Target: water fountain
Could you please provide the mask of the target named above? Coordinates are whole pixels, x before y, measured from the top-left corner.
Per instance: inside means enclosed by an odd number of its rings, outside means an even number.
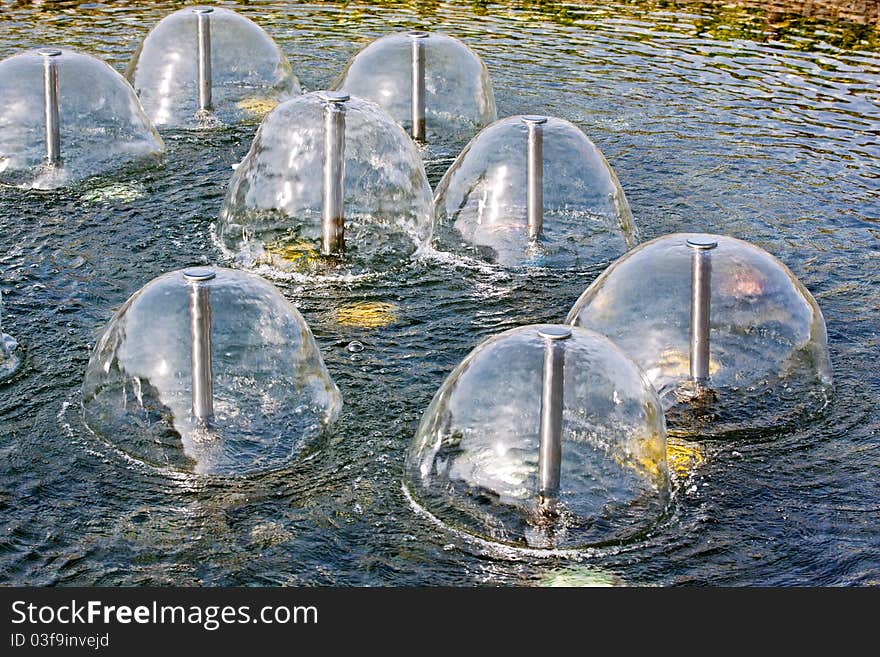
[[[478,55],[462,42],[444,34],[418,31],[384,36],[368,45],[350,61],[334,88],[349,94],[376,102],[407,130],[415,140],[422,142],[443,139],[464,139],[496,119],[495,99],[487,68]]]
[[[484,341],[448,376],[425,413],[406,457],[405,489],[419,509],[448,526],[486,540],[518,547],[572,549],[628,540],[643,533],[665,511],[669,493],[664,415],[658,396],[636,365],[607,338],[583,328],[557,325],[531,325],[510,330]]]
[[[285,55],[268,34],[250,20],[228,9],[207,7],[187,7],[165,17],[147,35],[129,63],[126,76],[132,83],[146,111],[157,126],[189,128],[259,120],[279,102],[301,92],[300,86]]]
[[[273,285],[252,274],[223,268],[192,268],[160,275],[127,300],[103,331],[91,357],[83,385],[83,410],[86,424],[94,433],[130,456],[155,466],[206,474],[237,475],[282,467],[336,418],[342,400],[324,365],[321,354],[304,319]]]
[[[91,56],[66,49],[42,48],[15,55],[0,62],[0,183],[31,189],[52,189],[72,184],[89,177],[117,170],[124,165],[159,156],[164,150],[163,142],[145,114],[129,84],[109,65]]]
[[[690,433],[713,435],[782,425],[826,405],[832,379],[823,314],[811,294],[778,259],[756,246],[729,236],[694,234],[672,234],[645,243],[616,261],[583,293],[568,315],[567,322],[608,335],[641,367],[657,389],[665,408],[672,408],[669,426]]]
[[[599,149],[574,125],[563,119],[539,116],[515,116],[500,120],[481,131],[464,149],[438,185],[435,198],[435,221],[438,246],[443,249],[467,254],[507,266],[536,265],[554,267],[575,267],[611,260],[622,254],[636,242],[637,237],[628,203],[616,176]]]
[[[21,364],[21,358],[18,352],[18,343],[12,336],[3,332],[2,325],[3,307],[2,294],[0,294],[0,381],[6,380],[13,376],[18,370]]]
[[[315,92],[289,100],[270,113],[260,127],[249,152],[234,174],[221,212],[218,236],[243,267],[265,264],[282,271],[316,271],[331,267],[354,272],[393,265],[416,251],[430,239],[433,210],[431,192],[417,148],[398,124],[374,103],[338,92]]]

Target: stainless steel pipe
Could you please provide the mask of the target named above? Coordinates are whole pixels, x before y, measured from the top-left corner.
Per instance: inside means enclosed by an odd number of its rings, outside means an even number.
[[[705,385],[709,378],[710,352],[710,317],[711,295],[711,261],[709,251],[717,247],[717,242],[709,240],[694,240],[688,239],[687,246],[692,249],[691,287],[690,338],[690,374],[692,381],[699,385]]]
[[[44,48],[37,51],[43,58],[43,77],[44,99],[45,129],[46,161],[49,165],[54,166],[59,165],[61,160],[60,137],[59,83],[58,76],[58,58],[63,54],[61,50],[54,48]]]
[[[345,104],[350,98],[348,94],[337,92],[324,92],[321,96],[325,102],[324,113],[324,141],[322,231],[321,254],[326,255],[338,254],[344,250],[344,201],[345,149]]]
[[[213,8],[206,7],[193,9],[197,17],[198,67],[199,110],[204,111],[212,110],[212,57],[210,16],[213,12]]]
[[[547,326],[539,330],[538,334],[545,340],[544,351],[540,421],[539,456],[538,462],[539,476],[539,505],[549,511],[553,510],[559,493],[562,451],[562,426],[564,402],[564,382],[565,340],[572,335],[571,327],[563,326]]]
[[[527,142],[527,200],[526,204],[527,216],[527,223],[530,240],[536,240],[541,236],[543,224],[543,125],[547,122],[547,118],[542,116],[525,116],[521,118],[528,128]]]
[[[411,43],[412,109],[412,129],[411,134],[414,139],[421,142],[426,141],[426,117],[425,78],[425,65],[424,40],[430,35],[426,32],[420,31],[414,31],[409,33]]]
[[[191,326],[192,399],[192,415],[198,424],[207,424],[212,420],[214,412],[213,407],[213,387],[211,334],[212,330],[210,288],[207,282],[215,278],[215,273],[209,268],[194,268],[184,271],[183,276],[186,282],[190,284],[190,296],[189,303]]]

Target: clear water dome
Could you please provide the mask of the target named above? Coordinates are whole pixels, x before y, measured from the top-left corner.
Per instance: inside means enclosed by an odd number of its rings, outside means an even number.
[[[637,242],[637,236],[631,212],[623,190],[613,170],[597,146],[576,126],[564,119],[536,116],[514,116],[500,120],[484,129],[466,146],[439,183],[435,197],[436,236],[439,248],[465,254],[505,266],[577,267],[613,260]]]
[[[3,316],[3,305],[2,294],[0,294],[0,381],[4,381],[14,375],[18,370],[21,364],[21,356],[18,349],[18,343],[12,336],[3,332],[2,320]]]
[[[478,55],[462,42],[445,34],[414,31],[387,35],[369,44],[351,60],[335,85],[336,90],[377,102],[417,140],[429,141],[465,139],[497,118],[493,89],[487,68]]]
[[[0,183],[31,189],[52,189],[70,185],[89,177],[119,170],[124,165],[159,157],[164,149],[163,142],[143,110],[130,85],[109,65],[91,56],[67,49],[43,48],[15,55],[0,62]]]
[[[449,527],[492,542],[527,548],[575,549],[634,539],[652,526],[664,512],[669,498],[664,414],[658,396],[637,366],[606,338],[586,329],[549,325],[532,325],[506,331],[481,343],[446,379],[425,413],[405,459],[405,489],[419,508]]]
[[[672,408],[669,427],[708,436],[735,431],[759,432],[766,428],[785,424],[827,405],[832,378],[824,318],[814,298],[781,261],[756,246],[728,236],[689,233],[668,235],[643,244],[616,261],[582,294],[568,315],[567,322],[605,334],[621,347],[644,371],[658,391],[666,408]]]
[[[257,122],[277,103],[302,91],[285,55],[269,35],[255,23],[231,10],[218,7],[187,7],[165,17],[148,33],[132,58],[126,72],[146,111],[156,126],[190,128],[221,123]]]
[[[429,241],[432,227],[433,206],[430,187],[416,146],[397,123],[374,103],[336,92],[315,92],[289,100],[271,112],[260,127],[248,154],[234,172],[220,216],[217,236],[243,267],[267,265],[277,270],[290,272],[338,269],[357,272],[395,265]]]
[[[153,280],[127,300],[100,335],[89,363],[83,386],[83,408],[86,425],[100,437],[132,457],[158,467],[205,474],[240,475],[282,467],[337,417],[342,400],[324,365],[321,354],[304,319],[274,286],[253,274],[221,268],[172,271]]]

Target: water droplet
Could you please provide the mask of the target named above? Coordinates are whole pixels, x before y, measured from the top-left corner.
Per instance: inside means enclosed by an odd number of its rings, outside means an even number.
[[[359,341],[356,340],[349,343],[347,347],[347,350],[352,353],[357,353],[363,351],[365,348],[363,344]]]

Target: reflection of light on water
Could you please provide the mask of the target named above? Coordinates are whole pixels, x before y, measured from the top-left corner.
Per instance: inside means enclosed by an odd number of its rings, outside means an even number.
[[[301,154],[310,148],[308,142],[307,136],[304,132],[298,131],[292,131],[287,134],[288,141],[288,156],[286,162],[286,167],[292,170],[296,170]]]
[[[361,302],[342,306],[334,310],[334,317],[337,323],[343,326],[367,328],[377,328],[394,323],[397,319],[398,306],[384,302]]]
[[[266,253],[300,269],[305,269],[319,261],[320,255],[314,243],[309,240],[296,240],[291,242],[287,242],[283,240],[279,240],[265,245],[265,249]],[[272,265],[272,258],[268,258],[266,264]]]
[[[494,180],[487,185],[487,189],[491,190],[489,199],[480,202],[477,224],[481,224],[486,223],[490,225],[498,225],[501,206],[502,197],[506,189],[506,179],[509,173],[509,167],[506,165],[500,165],[494,173]],[[484,212],[488,207],[488,213],[484,221]]]
[[[378,89],[378,96],[386,100],[391,98],[395,94],[395,90],[393,86],[390,81],[385,81]]]
[[[269,113],[278,104],[277,100],[259,97],[252,97],[241,100],[236,104],[238,108],[256,117],[261,117]]]
[[[278,196],[278,206],[283,207],[290,203],[293,198],[293,189],[292,185],[290,181],[284,181],[281,191]]]
[[[624,583],[614,574],[592,566],[575,566],[548,571],[539,581],[538,585],[544,587],[609,587],[620,586]]]
[[[165,67],[161,76],[159,87],[159,105],[156,113],[155,124],[163,124],[168,122],[171,117],[171,85],[177,64],[180,59],[180,54],[175,52],[168,53],[170,61]]]
[[[666,380],[671,379],[677,381],[681,379],[690,377],[690,358],[689,354],[673,349],[665,349],[661,351],[656,365],[645,369],[645,374],[650,382],[659,390],[663,390]],[[720,368],[719,362],[710,355],[709,370],[710,376],[717,374]]]
[[[88,203],[96,203],[106,201],[119,201],[130,202],[142,198],[145,194],[144,190],[140,185],[125,183],[114,183],[93,189],[83,194],[82,201]]]
[[[665,455],[665,469],[676,479],[683,480],[692,474],[693,470],[702,464],[705,459],[703,451],[699,445],[683,440],[672,430],[668,430],[667,435]],[[634,443],[634,464],[639,468],[653,477],[661,476],[662,448],[658,449],[659,442],[653,436],[649,438],[642,437]]]
[[[674,477],[681,480],[685,480],[693,471],[704,462],[705,458],[702,450],[699,445],[674,438],[670,436],[667,440],[667,467]]]

